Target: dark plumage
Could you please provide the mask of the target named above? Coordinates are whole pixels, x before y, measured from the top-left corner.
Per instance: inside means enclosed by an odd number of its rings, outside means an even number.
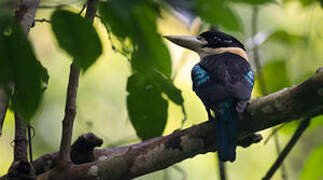
[[[245,50],[244,45],[238,40],[232,36],[219,31],[214,30],[212,31],[208,31],[204,32],[199,35],[201,37],[208,42],[203,47],[217,48],[230,47],[238,47],[243,49],[244,50]]]
[[[252,91],[254,78],[253,73],[248,62],[240,56],[232,53],[222,53],[224,54],[212,55],[204,57],[199,63],[195,65],[192,71],[193,89],[203,103],[208,113],[209,119],[214,121],[217,133],[219,156],[222,161],[235,161],[236,137],[236,132],[238,117],[238,112],[243,112],[246,107]],[[211,116],[211,111],[214,111],[215,117]]]

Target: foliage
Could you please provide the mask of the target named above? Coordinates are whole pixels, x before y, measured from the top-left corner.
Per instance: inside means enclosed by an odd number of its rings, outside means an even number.
[[[27,123],[35,112],[41,100],[42,86],[42,82],[47,84],[49,77],[47,71],[38,61],[35,55],[30,41],[25,37],[24,33],[19,24],[13,17],[7,16],[0,16],[0,84],[6,86],[10,86],[10,84],[14,84],[14,98],[13,109],[22,115],[26,123]]]
[[[126,99],[129,117],[138,137],[143,140],[162,135],[167,124],[169,103],[171,102],[184,108],[184,99],[181,90],[176,87],[172,78],[172,63],[170,54],[159,31],[157,24],[158,19],[162,17],[163,11],[172,12],[170,5],[160,0],[110,0],[100,2],[98,14],[108,30],[123,46],[130,45],[132,50],[124,52],[124,47],[118,50],[129,55],[132,74],[128,77],[126,90],[128,93]],[[41,101],[42,94],[47,85],[49,78],[48,72],[37,59],[31,43],[22,30],[18,22],[12,17],[1,12],[0,17],[0,85],[8,86],[15,85],[15,89],[7,94],[12,96],[12,106],[13,110],[21,113],[26,123],[33,117]],[[73,62],[85,72],[93,65],[102,53],[102,45],[96,29],[81,15],[71,11],[58,9],[51,14],[51,26],[59,47],[73,57]],[[238,14],[234,6],[241,3],[249,5],[262,7],[272,4],[286,3],[296,1],[306,8],[319,3],[323,6],[323,1],[311,0],[286,0],[282,1],[270,0],[201,0],[185,1],[177,3],[176,10],[184,8],[183,2],[193,7],[185,9],[190,13],[201,18],[205,26],[209,28],[217,28],[235,32],[243,32],[246,28],[243,21],[243,17]],[[278,43],[287,50],[284,56],[272,57],[263,63],[264,80],[269,93],[277,91],[292,85],[295,79],[303,79],[303,75],[292,78],[293,73],[288,63],[297,63],[289,60],[291,49],[296,49],[298,45],[308,46],[310,35],[298,33],[280,27],[271,31],[259,46],[265,45],[273,42]],[[322,155],[322,147],[320,146],[312,151],[305,165],[301,175],[301,179],[317,179],[323,176],[318,168]],[[298,122],[285,125],[280,132],[291,133],[296,129]],[[322,127],[322,115],[312,120],[312,127]],[[259,91],[258,85],[255,90]],[[311,72],[304,72],[305,75]]]
[[[157,5],[150,1],[136,1],[123,0],[119,1],[115,1],[101,2],[99,6],[99,11],[106,24],[110,27],[112,32],[122,41],[129,38],[135,50],[131,54],[131,66],[134,74],[128,78],[127,90],[129,94],[127,98],[127,105],[130,119],[135,129],[138,136],[142,139],[146,139],[161,135],[166,125],[167,117],[168,102],[162,96],[162,92],[166,93],[171,100],[178,104],[183,105],[183,99],[179,90],[175,87],[170,79],[171,71],[172,67],[169,53],[158,32],[156,22],[159,12]]]
[[[305,163],[303,170],[300,177],[300,180],[316,179],[320,179],[323,177],[323,173],[321,168],[321,164],[323,160],[323,145],[319,146],[314,149],[313,149]]]
[[[84,18],[77,14],[68,11],[62,10],[56,10],[51,17],[52,28],[57,40],[60,47],[62,48],[72,56],[73,56],[75,64],[81,68],[85,71],[95,62],[102,52],[102,46],[100,40],[96,31],[90,23]]]

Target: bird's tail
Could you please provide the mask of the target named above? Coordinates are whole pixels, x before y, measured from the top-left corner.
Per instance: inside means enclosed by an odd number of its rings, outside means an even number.
[[[217,111],[215,120],[217,136],[218,152],[219,157],[221,161],[229,161],[233,162],[235,160],[236,156],[236,139],[238,118],[238,114],[235,108],[235,104],[236,104],[233,99],[228,99],[223,103],[221,108]]]

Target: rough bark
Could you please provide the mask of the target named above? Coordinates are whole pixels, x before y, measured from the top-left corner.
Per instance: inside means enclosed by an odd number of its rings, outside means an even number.
[[[101,179],[130,179],[159,170],[166,168],[176,163],[195,156],[199,154],[216,151],[216,139],[213,127],[210,122],[205,122],[186,129],[176,131],[167,136],[159,137],[129,146],[120,147],[112,149],[95,149],[94,154],[96,161],[79,165],[73,165],[65,171],[58,172],[50,170],[36,177],[40,180],[46,180],[51,178],[58,179],[80,179],[84,180]],[[299,120],[312,117],[323,114],[323,69],[320,69],[316,74],[299,85],[284,89],[280,91],[261,98],[256,99],[250,102],[247,111],[243,114],[239,124],[239,141],[249,134],[284,123],[294,120]],[[57,153],[51,153],[43,156],[33,162],[34,168],[53,162],[57,156]]]
[[[39,6],[40,0],[21,0],[21,4],[20,5],[19,10],[16,11],[15,15],[18,20],[21,24],[24,31],[26,35],[29,33],[30,29],[33,25],[35,16],[38,8]]]

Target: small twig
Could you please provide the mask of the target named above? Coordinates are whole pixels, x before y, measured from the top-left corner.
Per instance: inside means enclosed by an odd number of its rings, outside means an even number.
[[[275,162],[271,167],[270,169],[267,173],[263,179],[264,180],[268,180],[272,177],[284,160],[294,146],[301,136],[306,129],[309,125],[310,123],[310,119],[305,119],[305,120],[301,122],[298,128],[295,132],[291,139],[281,153]]]
[[[264,145],[266,145],[272,136],[274,136],[280,129],[284,127],[287,123],[283,124],[282,125],[278,127],[273,129],[272,131],[264,141]]]
[[[87,4],[86,3],[84,4],[83,5],[79,13],[80,16],[85,9]]]
[[[51,23],[51,21],[44,18],[40,19],[35,19],[34,22],[37,22],[44,23],[42,22]]]
[[[184,171],[186,170],[184,170],[180,167],[176,165],[173,165],[175,166],[171,166],[182,175],[182,180],[186,180],[187,178],[187,173]]]
[[[256,72],[258,80],[260,85],[261,91],[263,95],[267,95],[268,93],[264,79],[263,73],[262,72],[262,68],[260,60],[259,51],[258,45],[254,42],[253,41],[254,46],[253,53],[253,58],[256,68]],[[257,34],[258,28],[257,30],[258,14],[258,7],[254,7],[253,9],[252,18],[252,37],[253,37]]]
[[[76,114],[76,101],[78,85],[79,81],[80,69],[76,67],[74,63],[72,63],[70,67],[70,72],[68,86],[66,100],[65,115],[63,121],[63,128],[61,142],[59,152],[58,160],[58,164],[70,162],[70,154],[72,133],[73,129],[73,125]],[[62,164],[62,166],[64,165],[66,164]]]
[[[27,130],[28,140],[29,154],[29,160],[31,164],[33,160],[33,155],[32,151],[33,153],[32,148],[32,134],[31,136],[32,131],[31,131],[32,129],[32,127],[29,122],[27,128],[28,132]]]
[[[75,0],[67,3],[55,5],[41,5],[37,8],[42,9],[49,9],[58,8],[62,8],[68,6],[72,5],[70,4],[75,4],[79,2],[81,2],[81,0]]]
[[[97,15],[95,16],[100,19],[101,22],[104,26],[107,32],[109,41],[110,41],[111,45],[111,49],[115,52],[122,55],[123,56],[130,62],[131,60],[128,55],[129,54],[125,54],[127,53],[120,51],[122,50],[117,49],[113,42],[111,32],[109,29],[108,25],[106,24],[101,16]]]
[[[19,161],[23,160],[24,161],[28,161],[27,154],[27,145],[28,147],[27,141],[25,127],[21,116],[16,112],[14,113],[15,121],[15,131],[14,150],[14,161]]]
[[[10,92],[8,93],[6,92],[10,90],[8,90],[2,86],[0,88],[0,135],[1,137],[3,125],[7,110],[9,103],[9,99],[10,99],[8,94],[10,94]]]
[[[227,179],[226,176],[226,167],[224,162],[220,161],[219,157],[217,161],[218,161],[219,170],[220,180],[226,180]]]
[[[184,104],[181,105],[183,116],[184,116],[181,123],[180,129],[182,129],[183,128],[185,123],[187,119],[187,115]]]
[[[59,168],[65,168],[70,162],[71,143],[73,128],[74,121],[76,114],[76,103],[77,91],[79,82],[80,68],[76,67],[74,63],[72,63],[70,67],[70,72],[67,93],[66,100],[65,115],[63,121],[63,128],[59,153],[57,164],[58,169]],[[93,23],[94,17],[95,17],[97,8],[98,0],[88,0],[87,3],[87,8],[85,17],[89,20],[90,23]]]
[[[164,174],[163,179],[165,180],[169,180],[170,179],[169,176],[170,176],[169,173],[169,169],[168,168],[164,170]]]

